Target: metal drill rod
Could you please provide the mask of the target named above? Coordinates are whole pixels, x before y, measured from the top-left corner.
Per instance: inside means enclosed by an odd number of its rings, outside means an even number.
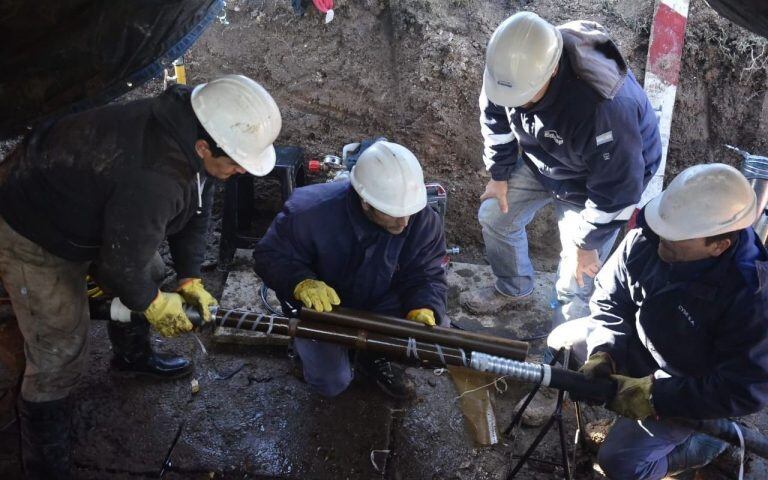
[[[394,317],[376,314],[336,306],[331,312],[318,312],[311,309],[302,308],[299,315],[301,319],[326,323],[364,330],[398,337],[411,338],[421,341],[486,353],[516,360],[525,360],[528,352],[529,343],[499,337],[437,326],[431,327],[415,322]]]
[[[213,321],[203,325],[199,313],[189,308],[187,313],[193,323],[204,328],[215,325],[238,329],[339,343],[357,349],[374,351],[407,361],[440,366],[450,365],[465,366],[478,371],[496,373],[524,383],[536,383],[566,391],[585,399],[606,403],[615,395],[615,385],[608,379],[587,380],[581,373],[540,364],[520,361],[479,352],[420,341],[412,337],[402,338],[384,335],[364,330],[274,315],[269,315],[239,310],[212,308]],[[725,419],[710,420],[664,419],[664,421],[681,425],[722,440],[738,447],[741,443],[732,421]],[[768,460],[768,437],[757,431],[742,426],[745,449]],[[108,308],[92,309],[92,319],[110,319]]]
[[[461,349],[418,341],[413,338],[400,338],[369,331],[324,323],[244,311],[217,309],[214,314],[214,321],[216,325],[243,330],[284,335],[296,338],[306,338],[346,345],[354,349],[376,351],[402,360],[439,366],[451,365],[469,366],[470,353]]]

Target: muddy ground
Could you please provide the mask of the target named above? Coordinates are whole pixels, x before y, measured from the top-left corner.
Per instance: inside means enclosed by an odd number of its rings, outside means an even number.
[[[503,479],[539,431],[531,425],[516,429],[511,437],[500,435],[494,445],[479,446],[460,407],[460,395],[447,372],[410,366],[406,372],[415,384],[416,399],[406,402],[392,401],[364,379],[356,379],[347,391],[331,401],[313,394],[298,377],[284,347],[257,345],[265,339],[234,337],[231,330],[197,334],[206,351],[189,335],[173,340],[154,339],[157,350],[185,354],[196,361],[193,376],[200,384],[199,394],[191,391],[190,378],[163,382],[117,376],[108,369],[110,354],[104,321],[93,321],[88,369],[74,395],[76,402],[74,421],[74,455],[75,478],[88,480],[158,478],[178,431],[180,437],[170,455],[164,478],[171,479],[431,479]],[[470,317],[456,303],[460,292],[489,284],[492,277],[488,266],[453,262],[447,269],[450,283],[449,315],[463,326],[517,339],[542,331],[548,326],[550,273],[540,272],[535,295],[530,301],[494,316]],[[575,480],[604,479],[594,465],[596,447],[614,416],[603,408],[583,406],[587,437],[578,449],[573,471]],[[260,282],[250,268],[247,251],[240,251],[220,295],[222,306],[264,310],[254,291]],[[531,387],[504,379],[495,384],[493,377],[479,381],[486,387],[478,392],[491,399],[497,431],[502,432],[510,422],[518,401]],[[556,431],[552,430],[516,478],[526,480],[562,478],[562,471],[553,465],[560,457]],[[20,478],[16,425],[0,430],[0,478]],[[733,448],[714,464],[698,472],[697,479],[724,480],[737,477],[737,453]],[[768,463],[749,455],[745,479],[766,479]],[[567,401],[564,408],[565,430],[570,456],[575,428],[574,405]],[[543,421],[553,408],[554,391],[544,391],[544,402],[537,402],[537,414],[525,421]],[[544,342],[532,340],[529,361],[539,361]],[[747,419],[751,427],[764,429],[768,424],[763,415]],[[214,270],[207,272],[205,280],[212,285],[226,276]]]
[[[313,8],[298,18],[287,0],[229,0],[226,23],[214,23],[185,57],[191,84],[225,73],[245,73],[265,85],[280,104],[284,126],[278,143],[302,146],[310,158],[338,152],[345,143],[381,135],[410,147],[424,163],[427,179],[440,181],[448,190],[449,204],[446,228],[449,244],[463,248],[457,259],[482,264],[482,244],[475,214],[487,176],[482,167],[477,104],[485,43],[498,22],[518,9],[531,9],[555,23],[576,19],[593,19],[608,27],[638,78],[643,79],[653,3],[646,0],[518,0],[336,0],[336,19],[326,26]],[[314,397],[292,373],[284,349],[218,344],[208,334],[200,337],[209,350],[206,357],[192,338],[158,342],[158,347],[194,356],[202,391],[192,396],[187,380],[155,384],[113,377],[108,370],[109,348],[104,325],[94,321],[89,369],[76,395],[79,400],[75,422],[77,478],[157,478],[164,457],[181,422],[185,423],[168,478],[385,478],[389,479],[504,478],[511,459],[536,433],[529,428],[493,447],[476,447],[458,408],[454,387],[445,375],[437,376],[431,370],[411,369],[419,400],[406,404],[393,402],[362,381],[333,402]],[[702,0],[692,1],[668,160],[671,175],[694,163],[719,161],[735,164],[740,160],[721,146],[727,142],[757,153],[768,153],[768,100],[766,84],[766,42],[717,17]],[[544,212],[530,228],[532,255],[541,274],[535,302],[492,318],[469,317],[457,304],[459,291],[490,282],[487,266],[455,264],[451,269],[451,308],[455,318],[475,328],[492,328],[521,339],[545,331],[548,318],[549,287],[558,248],[550,213]],[[226,274],[217,268],[217,248],[221,225],[217,215],[206,261],[206,283],[220,296],[225,290]],[[19,477],[14,427],[0,433],[0,478]],[[524,388],[509,384],[506,393],[494,393],[498,423],[503,429]],[[700,473],[698,478],[736,478],[732,456]],[[559,478],[560,472],[545,463],[531,463],[516,478]],[[594,457],[588,450],[579,456],[576,479],[603,478],[593,470]],[[766,478],[765,463],[750,457],[746,478]],[[163,83],[156,80],[124,97],[130,99],[160,92]],[[549,461],[557,459],[555,436],[549,435],[539,453]],[[602,409],[587,409],[588,420],[612,418]],[[566,408],[569,437],[574,431],[572,407]],[[763,415],[749,420],[763,431],[768,425]],[[537,359],[543,344],[533,341],[531,358]]]

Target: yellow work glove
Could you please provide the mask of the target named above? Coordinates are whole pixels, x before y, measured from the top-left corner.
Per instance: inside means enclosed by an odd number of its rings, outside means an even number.
[[[625,417],[637,420],[642,420],[648,417],[656,417],[656,413],[651,401],[651,391],[653,383],[653,376],[649,376],[640,378],[634,378],[621,375],[611,375],[610,378],[616,382],[617,388],[615,397],[608,403],[607,407],[618,414]]]
[[[185,281],[178,287],[177,291],[183,298],[186,304],[194,306],[200,313],[205,323],[211,321],[211,314],[210,307],[218,305],[217,301],[204,287],[201,279],[193,278]]]
[[[332,309],[332,305],[340,305],[340,299],[334,289],[322,281],[311,279],[305,279],[294,287],[294,297],[299,300],[308,308],[312,308],[317,311],[322,312],[326,311],[330,312]]]
[[[87,294],[88,298],[99,298],[105,295],[104,291],[96,284],[93,278],[89,275],[86,276]]]
[[[420,309],[416,309],[409,311],[405,318],[408,320],[415,321],[424,324],[428,326],[435,326],[436,324],[434,312],[431,309],[424,308]]]
[[[615,372],[615,368],[613,360],[608,352],[597,352],[590,356],[583,366],[579,370],[587,379],[592,380],[596,378],[604,378],[609,376]]]
[[[183,302],[181,295],[174,293],[159,292],[156,298],[144,312],[144,315],[150,324],[162,335],[166,337],[171,337],[182,333],[191,331],[193,326],[184,311]]]

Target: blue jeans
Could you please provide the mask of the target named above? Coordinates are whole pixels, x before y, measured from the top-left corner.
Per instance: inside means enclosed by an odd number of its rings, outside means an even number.
[[[324,397],[335,397],[347,389],[353,379],[353,372],[349,356],[349,348],[345,346],[326,342],[301,338],[295,338],[293,344],[296,352],[302,360],[304,379],[311,388]]]
[[[321,395],[329,398],[337,396],[347,389],[354,377],[354,373],[350,359],[350,348],[346,346],[332,343],[301,338],[295,338],[293,343],[294,349],[302,361],[304,379],[311,388]],[[385,315],[397,316],[401,314],[402,306],[396,292],[390,291],[374,307],[370,307],[371,311]],[[448,326],[448,319],[446,318],[441,321],[441,326]]]
[[[686,441],[693,431],[687,428],[652,420],[637,421],[619,417],[607,436],[598,453],[598,463],[608,478],[619,480],[655,480],[665,478],[668,469],[667,456],[678,445]]]
[[[534,269],[528,254],[528,244],[526,228],[538,210],[552,202],[555,207],[562,250],[554,289],[557,302],[553,320],[553,327],[566,321],[587,316],[589,312],[589,299],[593,290],[593,280],[585,275],[584,287],[579,287],[573,275],[573,267],[575,260],[575,244],[573,239],[581,220],[580,215],[582,207],[555,199],[550,191],[545,189],[527,166],[521,165],[512,175],[508,182],[507,200],[509,207],[508,213],[502,213],[496,199],[488,199],[481,204],[478,215],[482,230],[488,260],[496,277],[496,287],[501,293],[512,296],[526,295],[532,291],[534,286]],[[610,252],[618,233],[618,228],[598,249],[599,258],[604,262]]]

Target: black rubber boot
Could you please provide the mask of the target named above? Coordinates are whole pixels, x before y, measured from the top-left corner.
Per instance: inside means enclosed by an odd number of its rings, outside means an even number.
[[[368,352],[360,352],[357,357],[356,367],[357,371],[377,384],[377,385],[384,393],[393,398],[399,400],[404,400],[413,398],[415,394],[415,388],[412,382],[405,377],[405,373],[403,368],[397,365],[393,365],[384,357],[372,355]]]
[[[171,379],[178,378],[188,375],[192,372],[192,365],[190,361],[182,357],[170,354],[155,353],[151,347],[149,325],[145,320],[133,320],[128,323],[108,321],[108,333],[113,349],[113,357],[111,363],[113,370],[122,374],[131,375],[143,375],[163,379]]]
[[[66,480],[71,479],[71,425],[72,407],[69,398],[46,402],[28,402],[19,397],[18,408],[20,425],[22,462],[25,474],[25,478],[33,480]]]

